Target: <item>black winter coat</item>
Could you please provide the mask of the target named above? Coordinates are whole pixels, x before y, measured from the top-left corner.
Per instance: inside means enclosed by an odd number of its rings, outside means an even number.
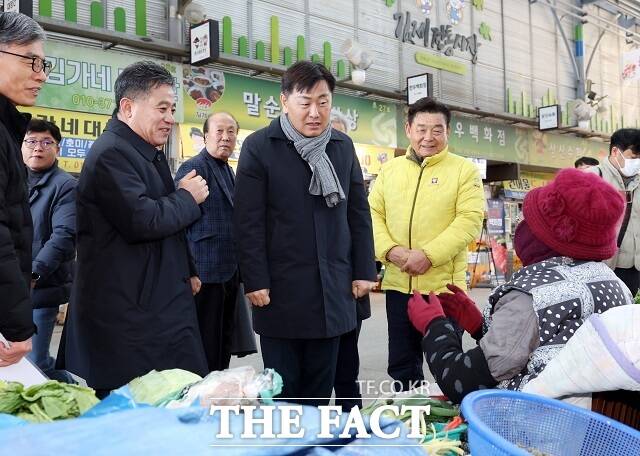
[[[77,272],[73,285],[66,328],[65,362],[57,364],[84,378],[91,387],[102,389],[116,388],[152,370],[180,368],[205,376],[208,370],[197,322],[196,311],[189,278],[197,273],[189,255],[184,229],[200,217],[200,208],[186,189],[175,190],[164,154],[138,136],[124,123],[114,118],[110,120],[105,131],[93,145],[83,165],[77,192]]]
[[[29,189],[29,201],[33,221],[34,233],[32,257],[33,261],[32,270],[41,276],[32,292],[33,308],[55,307],[68,302],[73,276],[73,266],[75,255],[75,238],[76,216],[75,198],[77,182],[73,176],[58,167],[57,162]]]
[[[26,167],[22,161],[21,146],[30,116],[26,114],[20,114],[15,107],[8,99],[0,94],[0,332],[8,341],[24,341],[35,333],[32,315],[32,305],[30,299],[31,265],[32,223],[29,209],[26,176]]]
[[[275,119],[269,126],[250,135],[243,144],[237,171],[234,214],[235,238],[240,269],[247,293],[261,289],[270,289],[270,305],[253,308],[254,330],[267,337],[310,339],[336,337],[352,330],[356,327],[356,307],[352,292],[352,281],[357,279],[374,281],[376,277],[371,219],[361,170],[352,142],[347,136],[333,129],[326,152],[334,167],[347,199],[330,209],[322,196],[313,196],[308,192],[312,174],[309,166],[299,155],[280,127],[279,119]]]

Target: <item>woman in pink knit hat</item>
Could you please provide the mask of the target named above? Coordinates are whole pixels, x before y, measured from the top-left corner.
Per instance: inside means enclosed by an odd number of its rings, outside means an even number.
[[[426,299],[417,293],[409,300],[408,313],[413,325],[425,335],[422,344],[423,350],[431,371],[443,392],[454,402],[460,402],[465,395],[475,390],[495,387],[519,390],[538,375],[591,314],[603,312],[612,307],[632,303],[631,292],[603,261],[615,255],[617,234],[625,203],[621,195],[597,175],[566,168],[559,172],[554,180],[544,187],[531,190],[525,198],[523,209],[524,219],[515,230],[514,247],[524,266],[509,281],[492,292],[483,316],[474,302],[459,288],[449,284],[450,293],[432,294]],[[455,330],[446,317],[453,319],[478,341],[478,346],[465,353]]]

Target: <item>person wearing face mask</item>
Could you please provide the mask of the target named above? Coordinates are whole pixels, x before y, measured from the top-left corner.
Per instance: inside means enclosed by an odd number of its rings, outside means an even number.
[[[587,171],[599,174],[602,178],[614,187],[624,196],[626,203],[625,212],[618,229],[617,245],[619,248],[616,254],[606,262],[627,286],[635,297],[640,287],[640,191],[636,191],[640,185],[640,129],[631,128],[619,129],[612,135],[610,143],[610,154],[607,160],[603,160],[599,166],[591,168]]]
[[[429,366],[439,386],[448,398],[458,403],[471,391],[496,387],[521,391],[528,382],[537,377],[589,316],[594,313],[601,313],[613,307],[632,303],[632,297],[625,285],[603,261],[616,252],[617,225],[624,210],[624,200],[612,186],[592,174],[573,169],[564,169],[548,185],[529,191],[523,203],[524,220],[517,227],[514,237],[514,247],[524,266],[506,283],[494,289],[482,314],[477,306],[464,292],[454,285],[447,285],[450,293],[430,294],[427,301],[417,291],[409,301],[408,315],[415,328],[423,334],[422,347]],[[445,317],[454,320],[478,342],[478,346],[465,352],[453,326]]]
[[[233,232],[232,221],[235,174],[227,162],[235,147],[239,124],[231,114],[224,112],[209,115],[204,124],[204,147],[200,153],[182,164],[176,173],[175,180],[176,185],[192,170],[204,178],[210,190],[209,196],[201,205],[202,216],[187,229],[187,236],[202,285],[195,297],[200,331],[210,372],[229,368],[231,353],[231,339],[233,333],[236,297],[239,283],[236,260],[233,248]]]

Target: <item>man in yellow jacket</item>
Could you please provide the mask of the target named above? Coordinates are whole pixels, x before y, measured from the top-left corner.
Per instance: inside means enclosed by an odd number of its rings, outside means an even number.
[[[405,390],[423,380],[421,341],[423,337],[411,324],[407,315],[407,303],[414,289],[427,297],[430,291],[438,292],[446,291],[446,284],[451,283],[466,289],[467,246],[480,233],[484,211],[484,196],[482,182],[475,164],[448,151],[451,113],[445,105],[430,98],[423,98],[409,107],[405,132],[411,144],[405,157],[396,157],[382,167],[369,197],[372,214],[376,257],[386,265],[382,287],[386,292],[389,346],[388,373],[393,379],[401,382]]]

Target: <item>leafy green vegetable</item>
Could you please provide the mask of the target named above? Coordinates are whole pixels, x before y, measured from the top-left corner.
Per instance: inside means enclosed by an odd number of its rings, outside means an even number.
[[[52,381],[26,388],[19,382],[0,383],[0,413],[7,413],[32,422],[49,422],[54,420],[70,418],[78,416],[99,402],[93,390],[89,388]]]
[[[400,410],[403,405],[412,406],[430,406],[430,414],[425,416],[426,422],[447,422],[451,418],[459,415],[459,408],[447,401],[435,399],[425,395],[419,394],[412,394],[414,395],[404,397],[388,398],[378,399],[360,411],[364,415],[371,415],[375,409],[381,406],[388,405],[398,406]],[[398,416],[389,411],[383,415],[403,421],[408,421],[411,417],[411,412],[409,411],[402,415]]]
[[[188,371],[179,369],[172,369],[168,370],[158,371],[153,370],[144,376],[133,379],[128,385],[133,396],[136,402],[154,405],[159,401],[170,395],[181,391],[184,387],[196,382],[202,380],[202,377]]]
[[[0,392],[0,413],[14,414],[19,409],[23,402],[21,395],[23,388],[22,384],[15,382],[8,382]]]

